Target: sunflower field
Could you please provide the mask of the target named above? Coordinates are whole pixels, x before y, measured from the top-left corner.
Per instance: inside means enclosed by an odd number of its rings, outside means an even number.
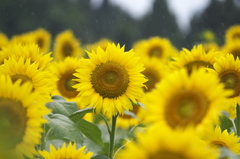
[[[183,48],[179,51],[168,38],[154,36],[147,39],[142,39],[134,42],[132,49],[126,51],[125,46],[104,37],[95,43],[83,44],[74,34],[72,30],[66,30],[53,37],[47,29],[41,28],[8,38],[4,33],[0,33],[0,81],[1,85],[0,94],[0,159],[227,159],[240,159],[240,35],[240,25],[233,25],[226,30],[224,44],[220,45],[215,42],[214,34],[210,31],[204,32],[205,41],[195,45],[190,49]]]

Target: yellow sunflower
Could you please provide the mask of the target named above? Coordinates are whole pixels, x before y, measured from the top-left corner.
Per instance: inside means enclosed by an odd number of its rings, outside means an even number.
[[[237,56],[240,60],[240,40],[234,40],[236,41],[232,41],[228,43],[227,43],[223,46],[221,51],[224,53],[228,53],[233,54],[233,55],[235,58],[236,60]]]
[[[211,51],[212,50],[216,51],[220,50],[220,49],[217,43],[213,42],[209,42],[207,43],[203,43],[203,47],[206,52],[207,53]]]
[[[68,30],[65,31],[60,33],[59,33],[55,39],[54,50],[54,57],[58,60],[63,60],[64,58],[69,56],[74,57],[79,57],[83,56],[83,52],[80,45],[80,41],[75,37],[72,31]]]
[[[8,37],[4,34],[0,32],[0,51],[1,51],[3,46],[7,45],[9,42]]]
[[[196,45],[198,46],[194,46],[191,51],[187,50],[188,49],[183,48],[179,56],[175,57],[173,57],[174,61],[171,61],[169,64],[170,69],[173,70],[178,69],[183,67],[187,68],[189,73],[191,73],[192,69],[195,68],[203,67],[208,68],[213,68],[213,64],[215,63],[215,57],[218,57],[222,54],[219,52],[215,52],[217,51],[212,50],[208,52],[205,51],[202,45]]]
[[[45,159],[78,159],[90,159],[92,157],[93,153],[94,152],[87,152],[86,148],[87,147],[83,146],[77,149],[76,147],[76,143],[73,144],[70,142],[67,147],[65,142],[60,149],[58,147],[57,151],[53,145],[50,145],[50,152],[45,151],[47,150],[39,151],[39,152],[41,156]]]
[[[29,58],[27,59],[22,58],[22,57],[17,60],[11,57],[9,59],[4,61],[4,64],[0,66],[0,71],[2,74],[9,75],[14,83],[16,81],[19,79],[22,79],[21,85],[22,84],[26,82],[30,82],[32,84],[33,88],[32,92],[38,92],[39,96],[38,96],[37,100],[41,101],[41,100],[45,101],[49,101],[50,97],[50,93],[52,89],[54,81],[57,79],[53,78],[49,78],[49,72],[42,69],[38,69],[38,64],[36,63],[31,63]]]
[[[225,42],[228,43],[236,40],[240,40],[240,25],[234,25],[230,27],[229,27],[226,32],[225,35]]]
[[[92,53],[88,52],[89,59],[83,59],[81,68],[77,69],[77,73],[74,74],[78,79],[75,80],[79,83],[73,86],[79,91],[80,101],[84,103],[84,105],[93,106],[96,110],[97,114],[101,112],[105,115],[108,116],[116,115],[116,113],[124,114],[124,110],[132,110],[132,102],[136,104],[136,99],[142,98],[144,94],[142,87],[144,87],[143,83],[147,81],[144,75],[140,73],[144,70],[143,64],[139,63],[139,57],[135,56],[134,52],[131,50],[127,52],[124,52],[124,47],[120,48],[121,45],[109,44],[105,52],[100,46],[95,54],[94,50]]]
[[[89,51],[95,51],[96,52],[98,47],[100,46],[104,51],[106,50],[108,43],[113,43],[110,39],[104,38],[103,38],[98,41],[92,44],[90,44],[86,45],[86,49]]]
[[[233,133],[229,134],[226,129],[222,132],[220,127],[218,126],[216,126],[216,127],[213,131],[208,134],[207,135],[203,140],[209,145],[213,147],[218,148],[220,147],[225,148],[229,150],[237,155],[239,155],[240,153],[240,139]]]
[[[16,156],[13,158],[21,159],[25,156],[31,158],[36,154],[35,146],[40,143],[41,133],[43,132],[42,128],[42,124],[48,122],[42,117],[50,112],[44,107],[44,103],[37,103],[33,101],[38,95],[32,91],[32,84],[28,83],[21,84],[21,81],[19,80],[13,83],[9,76],[0,75],[0,81],[1,85],[0,94],[0,139],[0,151],[1,157],[7,158],[11,158],[11,156]]]
[[[81,68],[82,64],[80,59],[71,57],[67,57],[63,60],[65,61],[60,61],[51,63],[50,69],[53,74],[58,80],[59,81],[56,81],[55,87],[52,93],[52,95],[59,95],[63,97],[68,101],[73,101],[77,102],[77,96],[79,92],[74,88],[72,86],[78,82],[72,80],[76,78],[73,74],[74,73],[76,73],[76,69]]]
[[[144,103],[147,109],[146,121],[150,123],[155,122],[160,122],[173,129],[179,128],[185,128],[189,126],[193,126],[197,133],[203,133],[213,124],[218,122],[218,115],[220,115],[227,98],[232,92],[224,89],[224,85],[220,83],[217,77],[211,74],[209,74],[203,69],[194,69],[190,75],[185,68],[183,68],[164,77],[164,78],[153,92],[147,94]]]
[[[152,37],[148,39],[144,40],[137,41],[133,46],[133,48],[137,55],[138,55],[142,58],[157,58],[164,61],[168,61],[172,56],[176,56],[178,54],[178,50],[173,46],[169,40],[165,38],[161,38],[156,36],[157,37]]]
[[[200,141],[200,139],[196,136],[194,132],[190,130],[188,131],[183,131],[179,130],[177,131],[173,131],[161,125],[155,125],[151,127],[144,133],[138,132],[136,135],[136,141],[132,141],[126,144],[126,146],[116,154],[116,159],[205,159],[203,158],[211,159],[215,159],[219,156],[219,152],[214,149],[207,148],[207,144]]]
[[[32,64],[33,62],[38,63],[38,68],[43,68],[52,60],[51,53],[45,54],[40,52],[38,45],[33,43],[31,44],[23,44],[25,45],[20,44],[16,44],[8,45],[7,47],[3,47],[1,53],[3,58],[0,57],[0,64],[2,64],[4,60],[5,59],[9,59],[7,58],[12,57],[17,60],[21,58],[27,59],[29,58]]]
[[[232,54],[227,54],[224,56],[219,57],[221,58],[216,59],[216,63],[214,65],[214,69],[209,69],[209,73],[216,75],[225,86],[226,89],[231,89],[234,93],[228,97],[228,103],[224,108],[229,114],[231,118],[235,118],[236,116],[236,104],[240,104],[240,60],[237,58],[236,60]]]

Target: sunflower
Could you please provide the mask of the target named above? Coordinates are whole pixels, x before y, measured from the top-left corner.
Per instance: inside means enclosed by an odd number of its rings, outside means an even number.
[[[202,37],[204,41],[209,42],[213,42],[215,40],[215,36],[213,32],[214,31],[208,30],[204,30],[202,33]]]
[[[1,85],[0,94],[0,138],[0,149],[1,157],[6,156],[3,158],[12,158],[8,156],[16,156],[16,158],[21,159],[25,156],[31,158],[36,154],[35,146],[40,143],[41,134],[43,131],[41,127],[43,123],[47,123],[43,116],[50,112],[44,108],[44,103],[37,103],[33,101],[37,97],[37,93],[32,92],[32,85],[27,82],[22,85],[20,80],[13,83],[9,76],[0,75],[0,81]]]
[[[221,53],[216,51],[212,50],[208,52],[205,51],[202,45],[196,45],[198,46],[194,46],[191,51],[187,50],[188,49],[183,48],[179,56],[175,57],[173,57],[174,61],[171,61],[169,64],[170,69],[173,70],[178,69],[183,67],[187,68],[189,73],[191,73],[192,69],[195,68],[203,67],[208,68],[213,68],[213,64],[215,63],[215,57],[217,57],[221,55]]]
[[[230,96],[228,98],[228,103],[224,109],[224,110],[228,112],[231,118],[235,118],[236,116],[236,104],[240,104],[240,60],[237,58],[236,60],[232,54],[227,54],[224,56],[219,57],[221,58],[216,59],[216,62],[213,69],[209,69],[209,73],[216,75],[225,86],[226,89],[231,89],[234,93]]]
[[[226,32],[225,35],[225,42],[228,43],[236,40],[240,40],[240,25],[234,25],[230,27],[229,27]]]
[[[80,41],[74,37],[73,31],[67,30],[66,31],[59,33],[55,39],[54,50],[54,55],[57,60],[63,60],[64,58],[69,56],[74,57],[79,57],[83,56],[83,52],[80,46]]]
[[[39,93],[38,100],[49,101],[50,97],[50,92],[52,88],[53,84],[52,83],[57,79],[53,78],[49,78],[49,72],[42,69],[38,69],[38,64],[36,63],[31,63],[29,57],[28,59],[22,58],[22,57],[17,60],[12,57],[8,58],[10,59],[4,61],[4,65],[0,66],[0,71],[2,74],[9,75],[14,83],[16,81],[19,79],[22,79],[21,85],[22,84],[26,82],[30,82],[32,84],[33,88],[32,92],[37,92]]]
[[[223,46],[221,51],[224,53],[228,53],[233,54],[233,55],[235,58],[236,60],[237,56],[240,60],[240,40],[234,40],[236,41],[232,41],[228,43],[227,43]]]
[[[80,59],[71,57],[67,57],[63,60],[65,61],[60,61],[51,63],[50,69],[53,74],[58,80],[57,82],[56,80],[55,88],[51,94],[54,95],[59,95],[63,97],[68,101],[74,101],[76,102],[78,97],[77,96],[79,92],[74,88],[72,86],[77,83],[77,82],[72,79],[75,79],[75,76],[73,76],[73,73],[76,73],[76,69],[81,68],[81,66],[82,64]]]
[[[220,115],[223,107],[226,101],[227,96],[230,95],[231,91],[225,90],[223,84],[221,84],[217,77],[211,74],[209,74],[203,69],[194,69],[189,75],[187,69],[183,68],[164,77],[160,83],[154,91],[146,95],[145,101],[144,101],[147,111],[146,122],[159,122],[164,124],[168,127],[174,129],[179,128],[185,128],[189,126],[193,126],[197,133],[203,133],[213,124],[218,122],[218,115]]]
[[[39,151],[39,152],[41,156],[45,159],[61,159],[65,158],[74,159],[90,159],[92,157],[93,153],[94,152],[87,152],[85,146],[83,146],[78,149],[76,149],[76,143],[73,144],[70,142],[67,147],[65,142],[60,149],[58,147],[57,151],[53,145],[50,145],[50,152],[45,151],[47,150]]]
[[[164,61],[168,61],[172,56],[176,56],[178,53],[177,49],[173,46],[169,40],[165,38],[161,38],[156,36],[157,37],[152,37],[148,39],[144,40],[137,41],[133,46],[134,51],[142,58],[157,58]]]
[[[92,44],[88,44],[86,47],[86,48],[88,51],[92,51],[92,50],[96,52],[98,47],[100,46],[104,51],[106,50],[108,43],[113,43],[110,39],[104,38],[103,38],[98,41]]]
[[[205,142],[209,145],[213,147],[219,148],[220,147],[225,148],[238,155],[240,154],[240,142],[239,144],[240,139],[233,133],[229,134],[226,129],[222,132],[220,127],[218,126],[216,126],[214,130],[206,136],[203,140]]]
[[[117,113],[124,114],[124,110],[132,110],[132,102],[136,104],[136,99],[142,98],[144,94],[142,87],[144,87],[143,83],[147,81],[144,75],[140,72],[144,70],[143,64],[139,63],[139,57],[135,56],[134,52],[131,50],[127,52],[124,52],[124,47],[120,48],[120,45],[110,44],[107,47],[106,51],[99,47],[96,53],[93,51],[92,53],[88,52],[89,59],[83,59],[81,68],[77,69],[77,73],[74,74],[78,79],[75,80],[79,83],[73,86],[79,91],[80,101],[84,103],[84,105],[93,106],[96,110],[97,114],[101,112],[105,115],[109,117]]]
[[[130,159],[201,159],[205,158],[212,159],[216,159],[219,154],[219,152],[214,149],[207,148],[207,144],[200,141],[199,137],[191,130],[187,131],[183,131],[179,130],[177,131],[173,131],[161,125],[157,125],[151,126],[147,131],[142,133],[138,132],[136,135],[136,141],[132,141],[126,144],[126,146],[116,154],[116,159],[125,159],[123,158]]]
[[[217,43],[213,42],[209,42],[207,43],[203,43],[203,47],[206,52],[207,53],[211,51],[212,50],[216,51],[220,50],[220,49]]]
[[[19,44],[13,44],[6,46],[8,47],[3,47],[1,52],[2,56],[0,58],[0,63],[3,64],[4,59],[9,59],[7,58],[12,57],[17,60],[20,58],[28,59],[29,58],[32,64],[33,62],[38,63],[38,68],[43,68],[52,60],[51,53],[45,54],[40,52],[38,45],[33,43],[31,44],[23,44],[25,45]]]
[[[2,46],[4,46],[8,44],[9,42],[8,37],[4,34],[0,32],[0,52],[2,50]]]

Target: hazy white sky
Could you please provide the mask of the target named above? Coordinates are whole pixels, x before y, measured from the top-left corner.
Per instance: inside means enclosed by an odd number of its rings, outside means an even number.
[[[186,31],[188,29],[189,25],[189,21],[193,13],[199,12],[207,6],[210,2],[210,0],[167,0],[167,1],[169,4],[170,10],[176,15],[177,19],[177,23],[179,24],[180,28],[182,31]],[[110,0],[111,3],[117,5],[118,5],[124,10],[131,14],[134,18],[139,18],[143,15],[147,13],[151,8],[154,0]],[[94,0],[96,1],[98,0]]]

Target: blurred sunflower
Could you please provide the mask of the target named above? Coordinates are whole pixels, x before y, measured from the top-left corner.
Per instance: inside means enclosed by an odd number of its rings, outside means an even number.
[[[116,154],[116,159],[202,159],[206,158],[211,159],[217,159],[219,152],[214,149],[207,148],[207,144],[200,142],[200,139],[196,136],[194,132],[190,130],[188,131],[173,131],[161,125],[153,125],[155,126],[149,127],[147,131],[143,133],[139,132],[136,135],[136,141],[132,141],[126,144],[126,146]]]
[[[8,37],[4,34],[0,32],[0,51],[1,51],[3,46],[7,45],[9,42]]]
[[[224,85],[226,89],[231,89],[234,93],[228,97],[228,103],[224,108],[229,114],[231,118],[235,118],[236,116],[236,104],[240,104],[240,60],[237,58],[236,60],[232,54],[226,54],[226,55],[216,59],[216,62],[213,69],[209,69],[209,73],[211,73],[217,76]]]
[[[178,54],[178,50],[174,47],[168,39],[164,38],[157,37],[154,37],[144,40],[137,41],[133,46],[133,48],[137,55],[138,55],[142,58],[157,58],[164,61],[168,61],[172,56],[176,56]]]
[[[73,144],[70,142],[67,147],[65,142],[60,149],[58,147],[57,151],[53,145],[50,145],[50,152],[45,151],[47,150],[39,151],[39,152],[41,156],[45,159],[78,159],[90,159],[92,157],[93,153],[94,152],[87,152],[85,146],[83,146],[78,149],[76,147],[76,143]]]
[[[3,47],[1,53],[3,58],[1,58],[0,63],[3,64],[4,60],[5,59],[9,59],[7,58],[12,57],[17,60],[18,60],[21,58],[27,59],[29,58],[31,62],[31,63],[35,63],[34,62],[38,64],[38,68],[43,68],[52,60],[51,53],[45,54],[40,52],[38,45],[33,43],[31,44],[26,44],[24,45],[20,44],[16,44],[8,45],[7,47]]]
[[[0,72],[5,75],[9,75],[14,83],[16,81],[21,78],[21,84],[26,83],[24,82],[29,82],[32,84],[33,88],[32,92],[36,92],[40,95],[37,98],[37,100],[41,101],[49,101],[50,97],[50,93],[52,89],[54,81],[57,79],[53,78],[55,77],[49,78],[49,72],[42,69],[38,69],[38,64],[36,63],[31,63],[29,57],[28,59],[22,58],[22,57],[17,60],[12,57],[8,58],[10,59],[4,61],[4,64],[0,66]]]
[[[193,68],[205,67],[206,68],[213,68],[213,64],[215,63],[215,57],[217,57],[221,55],[222,54],[213,50],[212,50],[206,53],[202,45],[196,45],[198,46],[194,46],[191,51],[188,50],[184,48],[180,51],[180,55],[176,57],[173,57],[174,61],[169,62],[169,66],[171,70],[175,70],[183,67],[187,68],[188,72],[191,73]]]
[[[100,46],[104,51],[106,50],[108,43],[113,43],[110,39],[104,38],[101,39],[95,43],[86,45],[86,49],[89,51],[95,51],[96,52],[98,47]]]
[[[74,74],[78,79],[75,81],[80,82],[73,87],[80,91],[79,95],[84,105],[93,106],[96,110],[97,114],[101,112],[105,115],[109,117],[116,115],[116,113],[124,114],[124,110],[128,111],[132,109],[132,102],[136,104],[136,99],[142,98],[144,94],[142,88],[147,80],[143,74],[140,73],[144,70],[143,64],[139,63],[139,57],[135,56],[134,52],[131,50],[127,52],[124,52],[124,47],[120,48],[121,45],[109,44],[105,52],[100,46],[95,54],[94,50],[92,53],[88,52],[89,59],[83,59],[81,68],[76,70],[78,72]]]
[[[33,158],[33,155],[37,153],[35,149],[35,146],[40,143],[41,133],[43,132],[42,128],[42,124],[48,122],[42,117],[50,112],[44,108],[44,103],[37,103],[33,101],[37,97],[37,93],[32,92],[32,84],[28,83],[21,84],[21,79],[13,83],[9,76],[0,75],[0,81],[1,85],[0,94],[0,138],[0,151],[1,157],[4,156],[4,158],[10,158],[13,156],[18,159],[23,159],[25,155],[26,157]]]
[[[225,37],[225,42],[228,43],[236,40],[240,40],[240,25],[234,25],[230,27],[226,30]]]
[[[210,133],[208,133],[206,137],[203,140],[209,145],[213,147],[218,148],[220,147],[225,148],[229,150],[237,155],[239,155],[240,153],[240,142],[239,144],[240,139],[233,133],[229,134],[226,129],[222,132],[220,127],[218,126],[216,126],[214,130]]]
[[[81,57],[83,56],[83,52],[80,45],[80,41],[76,38],[71,30],[67,30],[58,34],[55,39],[54,50],[54,56],[56,59],[57,60],[63,60],[64,58],[69,56],[74,57]]]
[[[232,41],[228,43],[227,43],[223,46],[221,51],[224,53],[229,53],[233,55],[236,60],[237,56],[240,60],[240,40],[234,40],[236,41]]]
[[[211,51],[212,50],[217,51],[221,50],[220,49],[217,43],[213,42],[208,42],[210,43],[203,43],[203,47],[206,52],[207,53]]]
[[[168,127],[174,129],[179,128],[185,128],[191,125],[199,134],[203,133],[213,124],[218,122],[218,115],[220,115],[224,105],[227,99],[226,98],[230,95],[231,91],[225,90],[223,84],[221,84],[217,77],[211,74],[209,74],[203,69],[196,69],[189,75],[186,69],[183,68],[172,73],[164,77],[160,83],[154,91],[146,95],[145,100],[145,104],[147,111],[146,121],[150,123],[155,122],[159,122],[164,124]]]

